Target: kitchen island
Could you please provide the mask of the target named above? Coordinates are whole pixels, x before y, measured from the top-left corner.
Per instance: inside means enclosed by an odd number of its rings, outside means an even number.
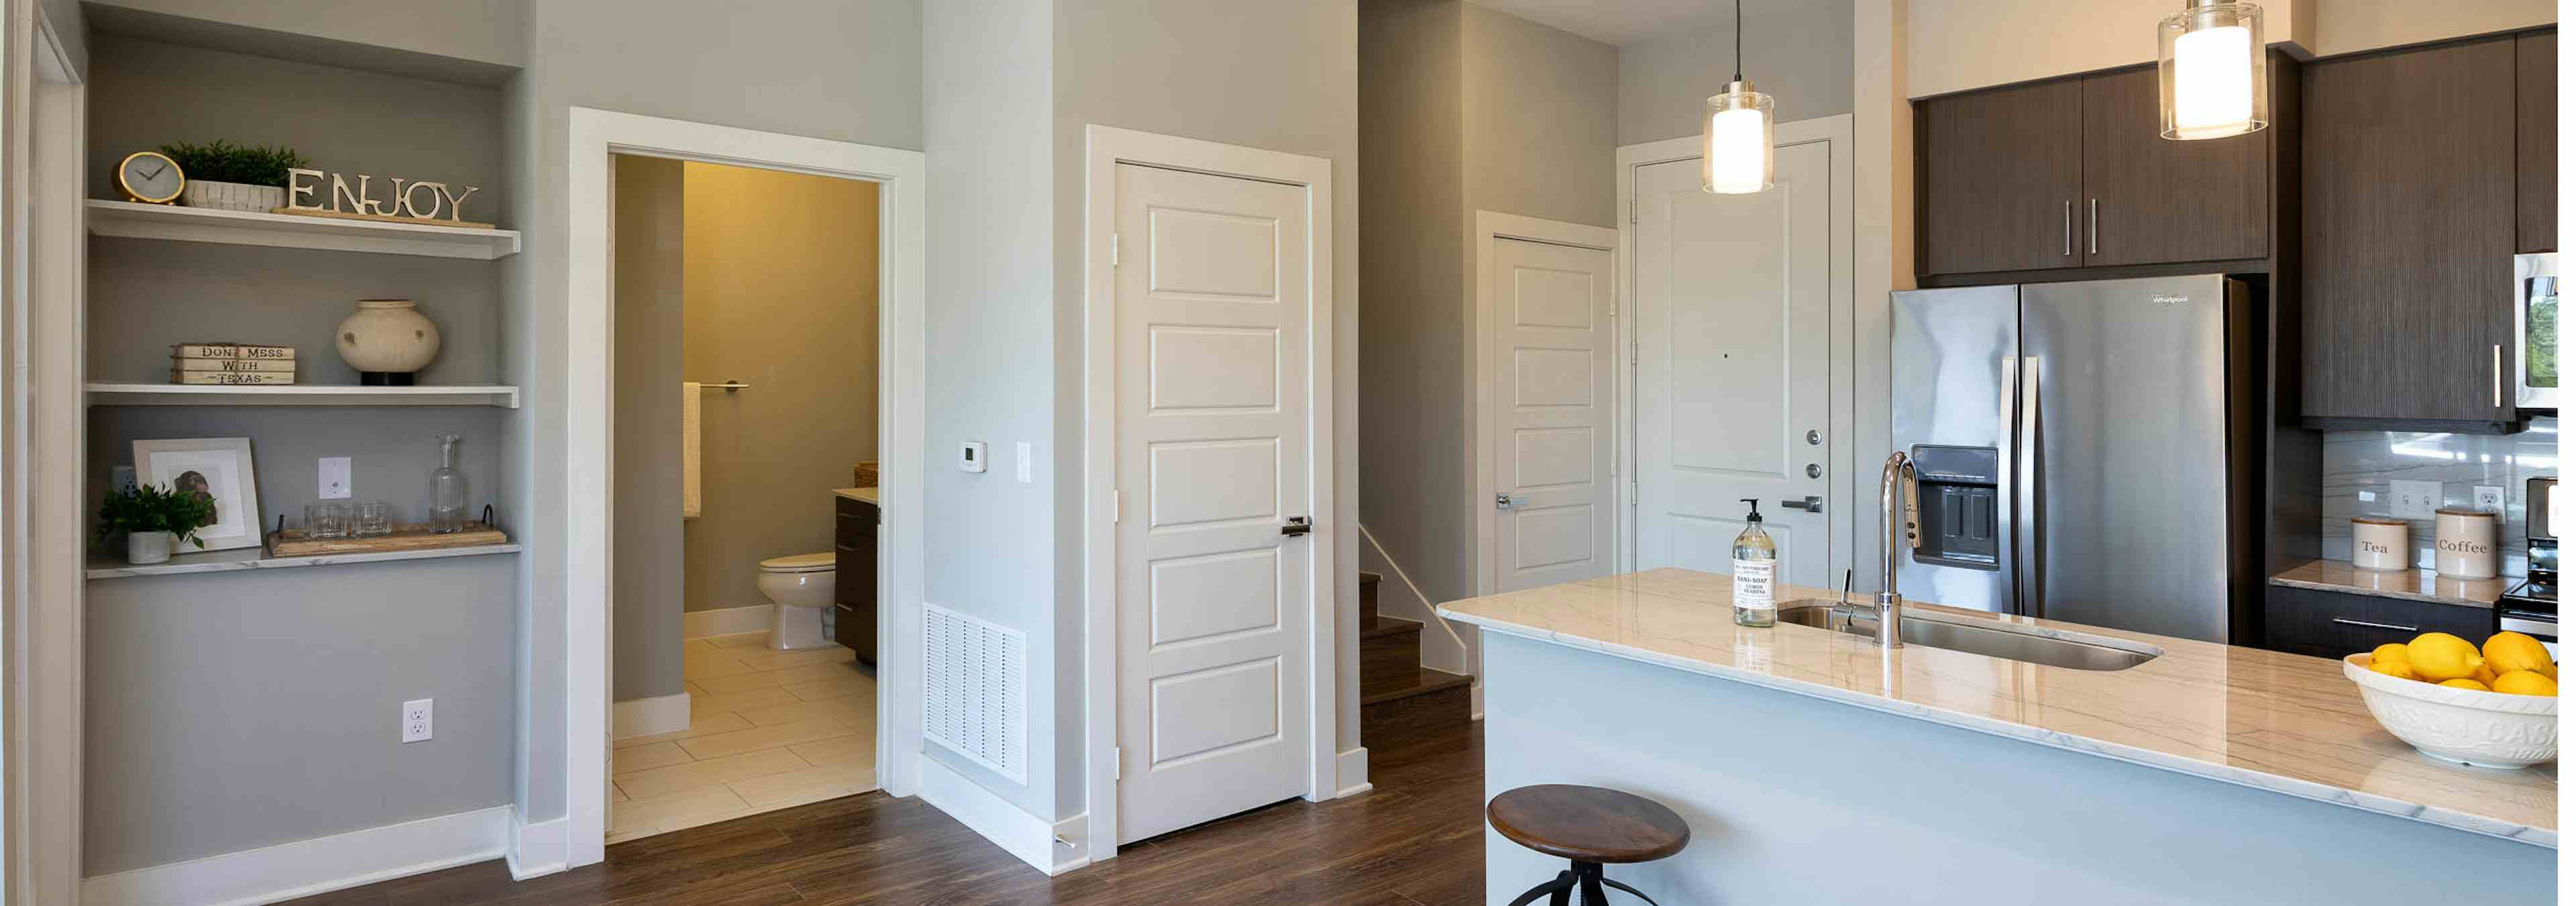
[[[1610,871],[1665,903],[2276,903],[2438,898],[2446,902],[2549,902],[2556,879],[2556,764],[2511,771],[2468,768],[2427,759],[2379,728],[2333,660],[1908,603],[1908,614],[2072,637],[2155,657],[2127,670],[2074,670],[1918,645],[1883,651],[1861,636],[1794,624],[1751,630],[1732,623],[1729,577],[1670,568],[1458,601],[1439,607],[1440,616],[1482,627],[1487,795],[1535,783],[1592,784],[1661,800],[1691,822],[1694,840],[1679,857]],[[1499,904],[1564,867],[1487,831],[1487,902]],[[1783,585],[1781,600],[1839,597],[1825,590]]]

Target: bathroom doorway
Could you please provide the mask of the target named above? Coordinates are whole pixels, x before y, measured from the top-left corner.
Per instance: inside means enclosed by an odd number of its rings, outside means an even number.
[[[604,842],[613,843],[877,789],[877,582],[880,342],[880,186],[875,182],[733,165],[620,154],[613,157],[614,476],[611,758]]]

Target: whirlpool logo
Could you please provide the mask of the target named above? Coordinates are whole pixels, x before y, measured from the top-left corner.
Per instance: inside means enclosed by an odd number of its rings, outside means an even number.
[[[2158,304],[2168,306],[2187,304],[2190,300],[2189,296],[2173,294],[2156,294],[2150,296],[2149,301]]]

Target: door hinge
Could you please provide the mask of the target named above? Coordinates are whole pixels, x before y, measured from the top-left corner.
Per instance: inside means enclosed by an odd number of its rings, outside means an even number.
[[[1638,505],[1641,498],[1641,494],[1638,484],[1632,476],[1628,483],[1628,488],[1630,492],[1628,501],[1629,505],[1633,507]]]
[[[1123,748],[1113,747],[1112,755],[1113,767],[1113,780],[1123,779]]]
[[[1639,342],[1635,340],[1631,340],[1631,363],[1636,364],[1640,362],[1639,351]]]
[[[1111,239],[1111,264],[1113,268],[1119,267],[1121,260],[1120,234],[1113,233]]]
[[[1633,225],[1638,222],[1638,203],[1636,199],[1632,198],[1630,205],[1630,221]]]
[[[1123,491],[1113,490],[1112,497],[1112,520],[1113,524],[1120,522],[1123,518]]]

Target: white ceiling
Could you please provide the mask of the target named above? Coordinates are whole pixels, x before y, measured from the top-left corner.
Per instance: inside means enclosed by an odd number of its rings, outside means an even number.
[[[1733,0],[1471,0],[1479,5],[1548,26],[1613,45],[1622,45],[1673,32],[1690,31],[1731,23],[1735,14]],[[1744,0],[1744,14],[1749,17],[1795,8],[1811,0]]]

